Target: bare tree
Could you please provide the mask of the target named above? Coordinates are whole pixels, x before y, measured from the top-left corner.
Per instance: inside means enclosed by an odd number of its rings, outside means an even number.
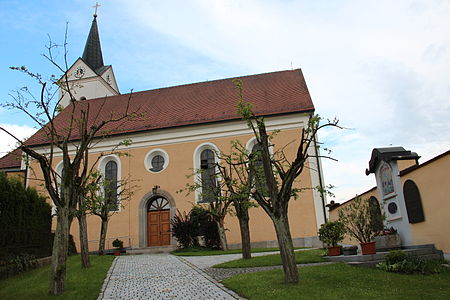
[[[236,217],[238,218],[241,236],[242,254],[244,259],[251,259],[251,244],[249,222],[249,208],[257,206],[251,199],[250,191],[254,183],[254,178],[252,178],[249,166],[253,162],[247,150],[239,141],[232,141],[231,150],[229,154],[220,153],[220,160],[223,164],[218,164],[219,175],[226,190],[222,193],[226,193],[231,201]]]
[[[101,219],[101,223],[98,252],[100,256],[104,254],[108,224],[111,217],[119,211],[119,208],[124,207],[125,201],[128,201],[138,186],[130,186],[130,180],[125,178],[119,181],[106,179],[104,175],[101,174],[101,172],[92,170],[89,176],[89,183],[85,186],[84,195],[84,206],[83,211],[97,216]],[[117,154],[119,152],[113,152]]]
[[[2,127],[0,129],[17,140],[20,148],[30,159],[34,159],[39,165],[42,172],[42,180],[50,198],[56,207],[56,228],[53,246],[51,272],[49,283],[49,294],[63,294],[65,283],[68,239],[71,222],[76,213],[79,204],[81,200],[80,196],[87,182],[89,166],[89,150],[110,132],[104,128],[117,128],[131,118],[135,118],[137,114],[130,110],[131,94],[122,110],[105,114],[101,111],[107,99],[94,107],[89,101],[76,101],[70,86],[67,61],[67,27],[63,48],[63,66],[59,65],[52,53],[58,46],[50,40],[47,53],[43,55],[56,69],[64,75],[59,80],[53,75],[46,79],[38,73],[34,73],[24,66],[11,68],[27,75],[36,80],[40,88],[40,95],[36,98],[29,89],[24,88],[11,95],[12,99],[2,106],[21,111],[36,123],[40,130],[35,134],[45,146],[45,150],[38,150],[33,142],[20,140],[11,132]],[[70,95],[70,104],[63,110],[60,105],[61,100],[54,89],[60,88]],[[62,172],[58,173],[55,167],[55,154],[62,156]],[[84,216],[80,218],[80,232],[86,232]],[[80,239],[82,244],[88,241]]]
[[[239,96],[239,101],[237,106],[238,112],[248,125],[255,135],[257,145],[259,146],[259,155],[262,162],[262,168],[266,184],[264,189],[252,188],[251,193],[253,197],[264,210],[271,219],[274,225],[280,250],[283,265],[284,277],[286,283],[297,283],[299,278],[289,224],[288,215],[288,206],[291,199],[299,196],[300,189],[293,187],[294,181],[308,167],[307,162],[309,157],[317,157],[317,154],[310,154],[310,149],[316,147],[315,138],[318,131],[326,127],[335,127],[342,128],[338,124],[338,120],[329,121],[323,124],[320,124],[321,119],[316,115],[310,115],[308,125],[301,132],[299,142],[294,160],[289,161],[282,148],[272,154],[270,149],[273,148],[272,140],[276,132],[268,133],[266,129],[264,118],[255,115],[252,110],[251,104],[243,101],[243,92],[242,81],[237,79],[233,81],[237,89]],[[250,164],[255,174],[258,174],[258,167],[254,164]]]

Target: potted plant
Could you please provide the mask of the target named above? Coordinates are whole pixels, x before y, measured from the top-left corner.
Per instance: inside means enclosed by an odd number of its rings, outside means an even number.
[[[328,256],[337,256],[341,254],[341,247],[337,244],[344,239],[345,232],[345,228],[344,224],[338,221],[330,221],[322,224],[318,232],[320,240],[328,245]]]
[[[121,251],[123,247],[123,241],[119,240],[120,239],[116,239],[112,242],[112,246],[116,248],[114,251],[114,255],[117,256],[119,256]]]
[[[350,203],[341,207],[339,211],[339,221],[345,224],[346,230],[351,237],[355,238],[360,242],[362,253],[363,255],[376,253],[375,242],[374,238],[378,233],[375,228],[374,223],[378,223],[384,216],[380,215],[375,217],[372,211],[368,200],[364,200],[360,197],[357,197],[353,200]]]

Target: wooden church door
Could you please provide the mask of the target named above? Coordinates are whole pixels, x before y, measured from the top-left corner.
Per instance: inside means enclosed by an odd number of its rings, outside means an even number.
[[[148,207],[147,216],[147,242],[148,246],[161,246],[170,245],[170,207],[168,202],[165,198],[161,197],[157,197],[151,201]]]

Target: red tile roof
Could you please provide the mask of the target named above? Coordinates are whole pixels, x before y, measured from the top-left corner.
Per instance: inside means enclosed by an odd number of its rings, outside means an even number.
[[[22,152],[19,148],[15,150],[10,152],[4,156],[0,158],[0,169],[13,168],[21,168]]]
[[[130,105],[130,111],[137,111],[143,117],[123,122],[109,123],[104,129],[103,134],[113,135],[174,127],[230,120],[235,120],[240,118],[236,111],[236,105],[238,101],[238,94],[231,78],[164,88],[134,93],[94,99],[78,102],[84,106],[89,105],[90,113],[89,122],[96,122],[95,118],[98,114],[98,119],[110,119],[112,115],[116,116],[125,111],[128,100],[131,96]],[[314,107],[301,70],[291,70],[240,77],[243,83],[244,100],[253,103],[253,109],[256,114],[265,116],[288,113],[312,111]],[[68,128],[67,122],[70,120],[71,104],[57,116],[54,121],[58,128]],[[30,145],[48,144],[48,139],[41,129],[26,142]],[[78,139],[77,134],[73,133],[71,139]]]

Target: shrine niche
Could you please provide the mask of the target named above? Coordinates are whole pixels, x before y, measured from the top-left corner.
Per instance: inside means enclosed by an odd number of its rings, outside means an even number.
[[[394,192],[394,186],[392,176],[392,170],[388,163],[384,162],[383,161],[380,170],[380,177],[382,186],[383,196],[389,195],[390,194]]]

